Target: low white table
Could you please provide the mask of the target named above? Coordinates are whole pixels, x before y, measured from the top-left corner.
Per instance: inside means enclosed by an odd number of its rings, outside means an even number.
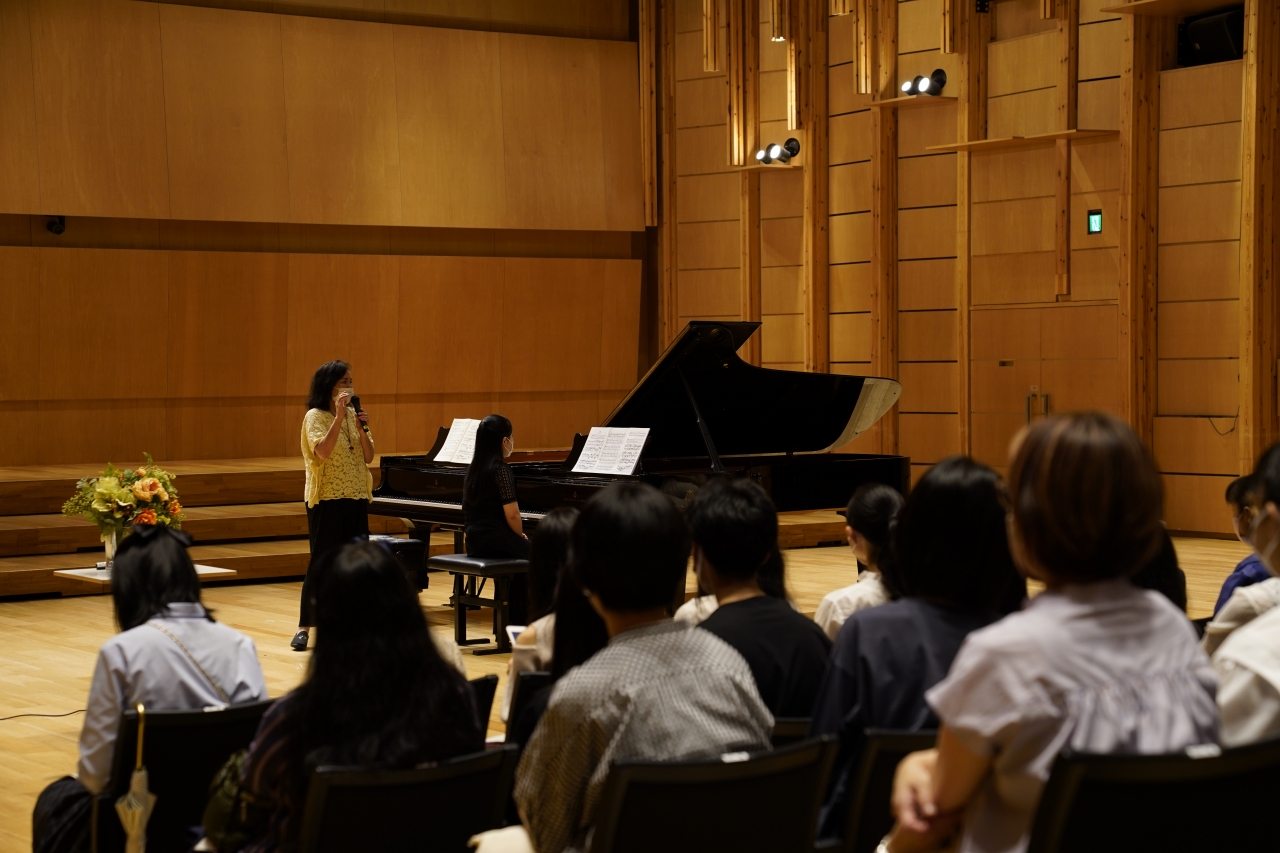
[[[110,571],[90,568],[56,570],[55,575],[90,585],[99,591],[107,591],[110,586]],[[197,564],[195,568],[201,581],[234,579],[238,575],[234,570]]]

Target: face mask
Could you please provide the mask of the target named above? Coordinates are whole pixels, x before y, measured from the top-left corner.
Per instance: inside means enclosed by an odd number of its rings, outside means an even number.
[[[1277,574],[1273,558],[1276,551],[1280,546],[1280,535],[1273,536],[1269,542],[1263,543],[1258,539],[1258,530],[1263,520],[1268,518],[1277,520],[1269,505],[1255,511],[1248,533],[1248,541],[1252,543],[1259,557],[1273,575]]]
[[[504,438],[502,446],[503,450],[503,457],[506,458],[510,457],[514,450],[514,441],[510,438]]]
[[[339,387],[335,391],[332,398],[337,399],[342,393],[347,393],[354,396],[354,391],[353,387],[349,388],[344,388]]]

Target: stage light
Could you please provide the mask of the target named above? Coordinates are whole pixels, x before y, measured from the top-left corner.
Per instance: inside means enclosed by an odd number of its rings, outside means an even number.
[[[757,151],[755,156],[758,161],[766,165],[772,162],[772,158],[769,152],[769,145]]]
[[[782,160],[783,150],[781,145],[775,143],[769,146],[768,153],[769,158],[773,160]]]
[[[901,88],[904,94],[912,94],[913,86],[913,81],[904,81]]]
[[[908,95],[928,95],[935,96],[940,94],[947,81],[947,77],[944,69],[937,69],[929,76],[917,75],[913,80],[904,82],[901,87],[903,92]]]
[[[910,94],[920,94],[920,84],[924,78],[918,74],[911,82],[911,87]]]
[[[60,215],[56,216],[52,216],[46,225],[48,231],[55,235],[62,235],[65,231],[66,224],[65,220],[65,216]]]

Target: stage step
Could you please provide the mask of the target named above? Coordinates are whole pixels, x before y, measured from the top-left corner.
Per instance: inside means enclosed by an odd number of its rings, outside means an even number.
[[[231,569],[237,573],[236,581],[270,578],[302,577],[309,561],[309,547],[306,538],[210,545],[196,545],[189,549],[192,560],[199,564]],[[0,558],[0,597],[23,595],[58,593],[65,595],[86,594],[85,584],[54,575],[57,570],[92,567],[101,556],[99,551]],[[430,545],[430,555],[452,553],[455,546],[452,533],[433,533]]]
[[[307,536],[306,508],[300,500],[286,503],[263,503],[228,506],[189,507],[183,527],[199,544],[239,540]],[[81,517],[67,518],[60,515],[17,515],[0,518],[0,557],[64,553],[80,550],[100,550],[102,545],[97,528]],[[370,515],[370,532],[397,534],[406,532],[404,524],[397,519]]]

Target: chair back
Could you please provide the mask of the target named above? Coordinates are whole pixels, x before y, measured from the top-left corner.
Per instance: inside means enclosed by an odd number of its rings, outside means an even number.
[[[806,739],[811,722],[811,718],[776,718],[771,736],[771,741],[774,749],[800,742]]]
[[[211,710],[146,711],[143,762],[148,771],[150,791],[158,797],[147,827],[147,847],[157,851],[189,849],[192,842],[188,836],[191,827],[200,825],[209,796],[209,785],[220,768],[233,753],[249,746],[270,700]],[[124,832],[113,804],[126,792],[136,764],[138,716],[135,710],[125,711],[113,749],[111,783],[100,796],[94,829],[98,853],[124,850]]]
[[[428,850],[465,852],[471,836],[501,825],[519,754],[514,745],[485,751],[407,770],[377,770],[365,768],[319,767],[312,774],[301,829],[301,853],[349,853],[358,849],[391,853]]]
[[[509,711],[507,718],[508,730],[518,722],[523,711],[535,694],[552,684],[551,672],[541,671],[523,671],[515,674],[515,681],[513,686]]]
[[[838,744],[830,735],[775,751],[752,754],[729,753],[716,760],[701,762],[618,762],[612,767],[597,808],[590,853],[703,853],[710,850],[731,850],[737,853],[812,853],[817,817]]]
[[[937,732],[932,730],[915,732],[875,729],[867,729],[860,760],[849,781],[849,813],[845,828],[843,849],[848,853],[874,853],[881,839],[890,831],[894,822],[890,805],[894,775],[899,762],[909,753],[932,748],[935,744]]]
[[[1140,850],[1257,850],[1276,846],[1273,812],[1276,791],[1280,791],[1280,738],[1231,749],[1208,746],[1192,747],[1178,754],[1138,756],[1094,755],[1064,751],[1055,761],[1034,819],[1028,853],[1116,853]]]
[[[477,714],[482,730],[487,730],[494,700],[499,680],[497,675],[491,674],[469,681],[475,699]]]

